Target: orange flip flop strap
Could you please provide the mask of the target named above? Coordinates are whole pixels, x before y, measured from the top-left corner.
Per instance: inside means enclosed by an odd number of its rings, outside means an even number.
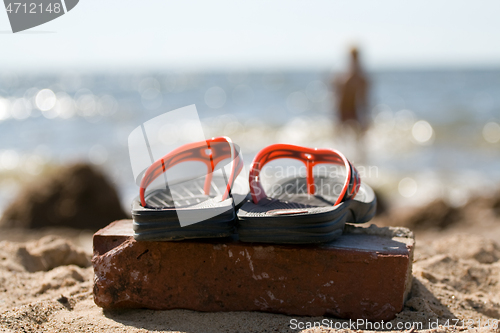
[[[226,200],[236,178],[243,168],[243,162],[239,153],[235,148],[230,138],[226,137],[216,137],[209,140],[186,144],[172,151],[156,161],[147,169],[141,181],[140,188],[140,198],[142,206],[146,208],[145,194],[146,188],[159,176],[172,167],[180,163],[190,161],[199,161],[204,163],[207,167],[207,174],[204,185],[204,192],[208,195],[210,191],[212,176],[216,166],[223,160],[231,157],[232,165],[231,172],[225,192],[221,200]]]
[[[345,166],[347,175],[341,192],[334,205],[336,205],[344,201],[355,197],[359,189],[360,183],[360,179],[359,174],[355,168],[342,153],[332,149],[324,149],[310,148],[286,144],[275,144],[262,149],[255,157],[251,165],[249,179],[251,193],[253,202],[256,204],[263,198],[267,197],[260,181],[259,175],[264,165],[273,160],[284,158],[289,158],[299,160],[305,163],[307,172],[306,177],[308,194],[315,194],[316,191],[313,174],[313,167],[318,164],[327,163],[341,165]]]

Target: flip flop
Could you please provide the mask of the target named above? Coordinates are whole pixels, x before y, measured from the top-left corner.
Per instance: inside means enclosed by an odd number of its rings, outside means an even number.
[[[342,234],[345,223],[363,223],[368,221],[375,215],[376,205],[376,198],[374,192],[368,185],[361,183],[359,175],[355,167],[338,151],[331,149],[316,149],[284,144],[276,144],[267,147],[260,151],[252,162],[249,178],[251,197],[238,211],[238,233],[241,241],[286,244],[302,244],[321,243],[333,241]],[[290,158],[299,160],[305,163],[307,173],[305,177],[290,177],[274,184],[271,191],[267,195],[261,183],[260,172],[266,163],[281,158]],[[313,177],[313,167],[324,162],[345,167],[346,175],[342,177],[323,176],[319,177]]]
[[[174,150],[155,162],[146,170],[140,186],[140,195],[133,201],[132,208],[134,235],[135,240],[160,241],[173,241],[197,238],[211,238],[231,236],[234,232],[236,217],[235,209],[239,208],[248,195],[248,191],[239,191],[235,188],[245,188],[245,185],[238,184],[237,177],[243,167],[243,162],[239,149],[228,137],[218,137],[208,140],[184,145]],[[180,163],[189,161],[196,161],[203,162],[207,167],[208,171],[204,179],[197,178],[175,183],[166,183],[161,187],[150,190],[146,195],[146,190],[153,181],[172,167]],[[228,180],[223,166],[216,168],[223,160],[231,158],[231,170]],[[212,175],[216,169],[221,169],[224,176]]]

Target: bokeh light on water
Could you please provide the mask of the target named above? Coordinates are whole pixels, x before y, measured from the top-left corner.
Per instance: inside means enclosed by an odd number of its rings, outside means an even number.
[[[500,142],[500,126],[498,123],[494,122],[488,122],[484,127],[482,133],[485,140],[490,143],[495,143]]]
[[[10,102],[8,99],[0,97],[0,121],[8,119],[11,115],[10,114]]]
[[[432,140],[434,136],[434,132],[432,127],[427,121],[423,120],[419,120],[413,125],[412,130],[412,134],[414,139],[417,143],[425,145],[433,143],[432,142]]]
[[[398,187],[399,193],[404,197],[409,198],[415,195],[416,191],[417,193],[418,186],[415,180],[409,177],[405,177],[399,182]]]
[[[42,89],[37,93],[35,101],[36,101],[36,106],[42,111],[48,111],[52,109],[56,104],[57,100],[55,93],[52,90],[48,89]]]

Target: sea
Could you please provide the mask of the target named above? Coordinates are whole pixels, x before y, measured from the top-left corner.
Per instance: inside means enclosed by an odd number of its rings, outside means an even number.
[[[320,148],[334,148],[342,152],[357,166],[363,180],[373,187],[393,205],[400,206],[420,205],[440,197],[457,206],[465,203],[470,196],[490,193],[500,187],[500,68],[487,69],[377,70],[367,72],[370,81],[369,128],[362,137],[342,127],[337,120],[331,83],[336,74],[328,70],[278,71],[225,71],[211,72],[159,71],[110,73],[65,71],[51,74],[0,72],[0,214],[23,186],[44,175],[45,170],[55,165],[86,161],[103,170],[117,189],[125,209],[129,209],[131,201],[139,192],[132,172],[127,139],[131,132],[143,123],[165,113],[190,105],[196,106],[205,137],[227,135],[240,146],[247,166],[259,150],[272,143],[287,143]]]

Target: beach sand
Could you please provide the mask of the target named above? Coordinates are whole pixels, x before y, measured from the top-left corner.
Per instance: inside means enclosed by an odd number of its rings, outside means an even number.
[[[93,271],[90,265],[91,233],[69,230],[48,230],[41,232],[12,230],[2,234],[0,245],[0,327],[6,332],[144,332],[152,331],[167,332],[299,332],[291,322],[314,325],[326,320],[334,325],[348,322],[331,318],[295,317],[265,313],[236,312],[216,313],[203,313],[185,310],[158,311],[148,310],[103,310],[94,304],[92,294]],[[472,322],[477,329],[480,320],[483,332],[498,332],[495,328],[484,328],[485,324],[500,317],[500,245],[494,240],[500,237],[500,219],[489,211],[480,209],[459,224],[440,231],[429,229],[416,232],[416,248],[413,271],[414,280],[410,297],[404,309],[391,323],[394,331],[405,331],[404,323],[422,322],[425,330],[436,323],[444,325],[439,327],[432,326],[430,331],[464,331]],[[326,326],[308,329],[303,332],[326,332],[333,331]],[[387,219],[375,219],[378,225],[388,224]],[[459,327],[445,327],[458,322]],[[464,328],[461,320],[465,320]],[[398,323],[404,324],[397,328]]]

